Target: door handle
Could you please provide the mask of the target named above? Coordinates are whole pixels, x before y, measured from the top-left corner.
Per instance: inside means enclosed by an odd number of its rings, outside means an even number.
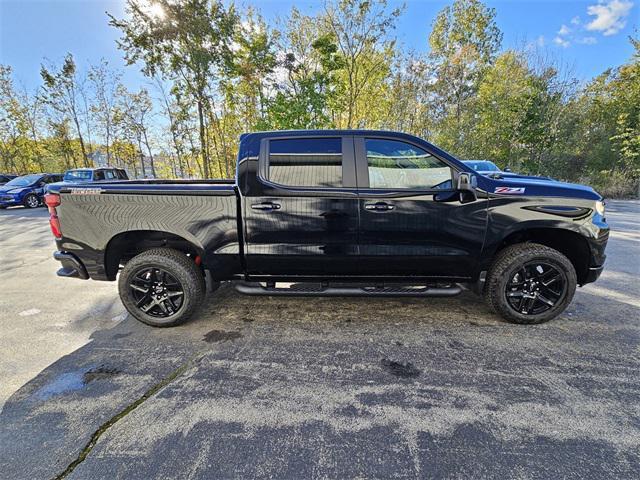
[[[269,211],[278,210],[281,208],[281,205],[277,203],[269,202],[265,202],[257,204],[252,204],[251,207],[252,209],[257,210]]]
[[[378,202],[376,203],[369,203],[364,205],[365,210],[381,212],[393,210],[396,206],[389,204],[385,202]]]

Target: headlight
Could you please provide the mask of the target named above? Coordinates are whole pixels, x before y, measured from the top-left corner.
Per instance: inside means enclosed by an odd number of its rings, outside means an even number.
[[[604,217],[605,215],[605,202],[603,201],[596,201],[595,205],[595,209],[598,214]]]

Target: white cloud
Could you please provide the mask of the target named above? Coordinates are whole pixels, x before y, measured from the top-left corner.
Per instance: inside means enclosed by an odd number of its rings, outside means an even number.
[[[592,36],[587,36],[589,37],[585,37],[578,40],[578,43],[586,45],[592,45],[597,43],[597,39],[596,38]]]
[[[536,45],[539,47],[544,47],[546,42],[545,37],[542,35],[540,35],[536,40]]]
[[[559,35],[564,36],[569,35],[567,34],[571,33],[571,29],[564,24],[563,24],[559,30],[558,33]]]
[[[564,48],[566,48],[570,46],[570,42],[558,36],[556,36],[553,40],[554,43]]]
[[[581,21],[581,20],[579,16],[576,16],[572,18],[570,22],[573,25],[580,25]]]
[[[624,0],[610,0],[606,3],[600,3],[596,5],[587,6],[587,14],[595,17],[591,22],[587,24],[586,29],[592,31],[600,31],[606,36],[613,35],[619,32],[626,24],[626,19],[633,6],[633,2]]]

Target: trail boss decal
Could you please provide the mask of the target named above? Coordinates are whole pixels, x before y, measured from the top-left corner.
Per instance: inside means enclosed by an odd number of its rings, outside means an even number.
[[[494,189],[494,193],[501,194],[524,194],[525,192],[525,187],[497,187]]]

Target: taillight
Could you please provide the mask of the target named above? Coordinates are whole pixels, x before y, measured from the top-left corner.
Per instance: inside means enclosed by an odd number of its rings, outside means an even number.
[[[52,232],[56,239],[62,238],[62,236],[59,219],[57,215],[56,207],[60,205],[61,201],[59,194],[48,193],[44,196],[45,204],[47,205],[50,216],[49,221]]]

